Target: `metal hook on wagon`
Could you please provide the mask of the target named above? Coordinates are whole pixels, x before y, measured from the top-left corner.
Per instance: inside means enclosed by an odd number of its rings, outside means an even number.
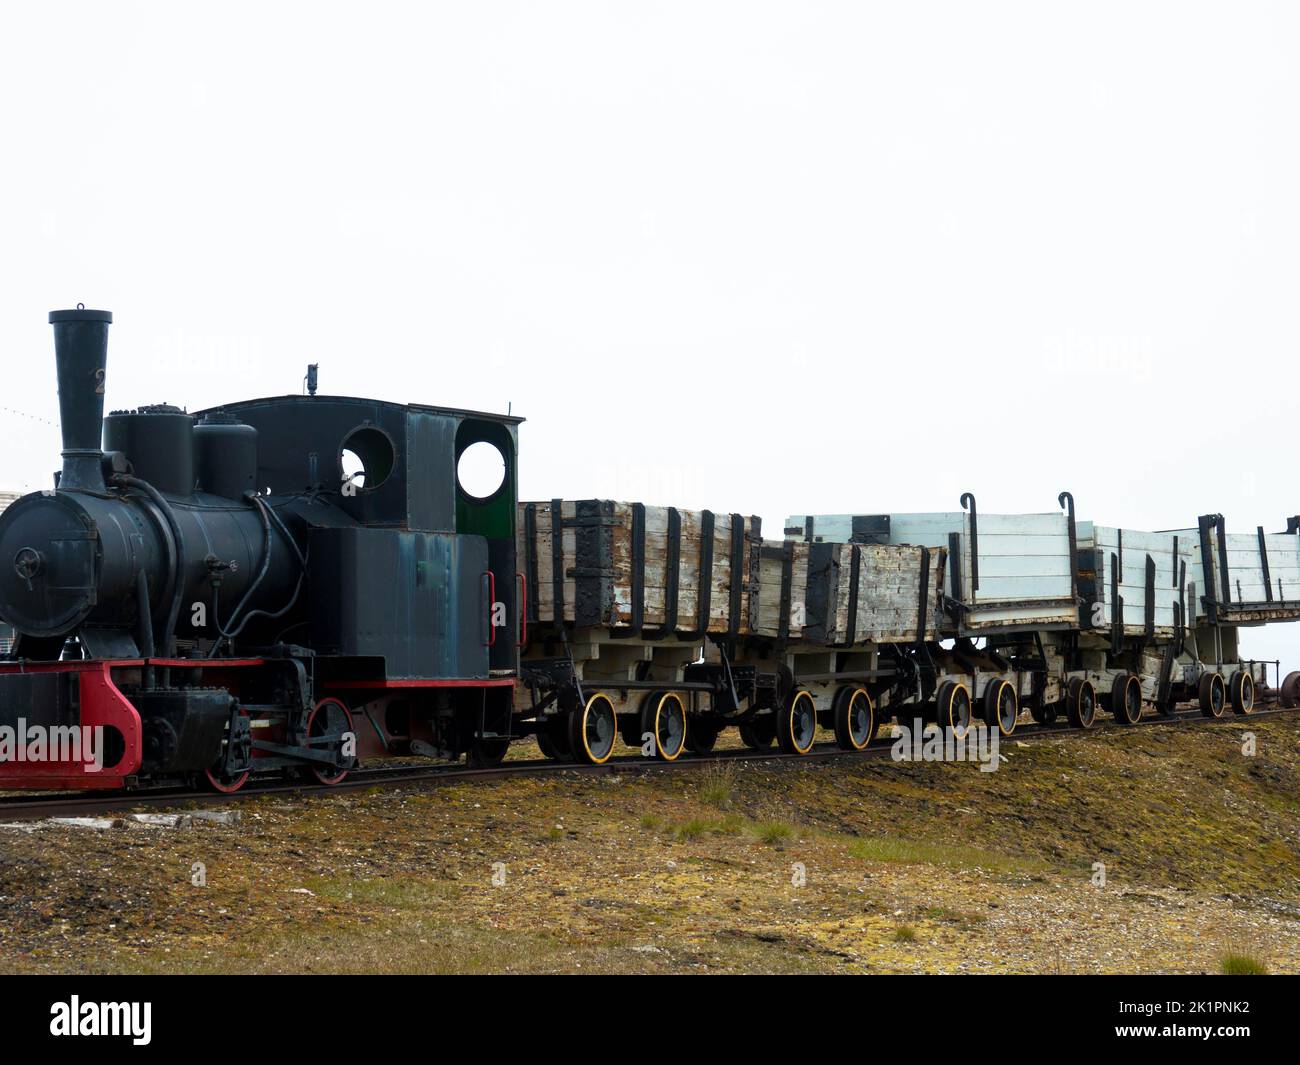
[[[1068,491],[1062,491],[1058,496],[1058,504],[1066,510],[1069,548],[1069,562],[1071,585],[1071,596],[1078,602],[1078,578],[1077,574],[1078,558],[1075,502],[1072,493]]]
[[[969,510],[970,514],[969,527],[971,588],[973,594],[979,587],[978,525],[978,517],[975,497],[972,492],[964,492],[960,498],[960,504],[964,510]]]

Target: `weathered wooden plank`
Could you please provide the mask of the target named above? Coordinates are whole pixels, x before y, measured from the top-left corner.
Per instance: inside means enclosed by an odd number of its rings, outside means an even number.
[[[1061,543],[1062,550],[1055,554],[1047,554],[1023,556],[1013,555],[987,555],[984,550],[984,537],[980,535],[980,566],[981,590],[984,590],[985,582],[994,577],[1025,578],[1035,577],[1052,578],[1064,578],[1067,585],[1069,573],[1068,540]],[[1068,585],[1063,594],[1069,594]]]
[[[677,632],[689,632],[701,627],[712,632],[727,632],[732,622],[732,515],[716,514],[710,543],[713,557],[707,574],[699,574],[704,523],[703,512],[680,511],[680,537],[677,573]],[[577,556],[577,530],[566,524],[577,516],[578,501],[564,501],[561,506],[561,564],[563,568],[564,621],[575,620],[576,570],[588,575],[593,566],[608,580],[609,596],[603,616],[611,627],[626,627],[633,619],[634,584],[639,575],[634,565],[633,504],[620,502],[601,504],[597,509],[608,512],[608,557],[580,561]],[[643,626],[651,628],[665,624],[667,592],[674,576],[668,572],[669,508],[646,507],[645,518]],[[555,621],[552,504],[540,503],[536,505],[536,553],[538,560],[538,621]],[[742,538],[735,573],[741,584],[736,618],[741,632],[749,631],[749,585],[756,571],[749,557],[756,543],[750,517],[742,520]],[[698,618],[700,602],[707,602],[707,616]],[[707,582],[707,596],[703,595],[702,580]]]
[[[854,642],[909,643],[917,639],[920,604],[922,551],[920,547],[892,545],[858,545],[858,581],[856,598],[848,578],[841,580],[837,594],[834,642],[846,642],[851,632]],[[931,552],[929,578],[926,584],[926,626],[924,638],[938,639],[945,554],[940,548]],[[843,546],[841,564],[841,577],[852,572],[852,546]]]
[[[1175,607],[1182,597],[1179,582],[1182,566],[1186,565],[1186,581],[1193,583],[1198,574],[1194,567],[1195,532],[1154,533],[1082,523],[1080,527],[1080,545],[1095,552],[1097,563],[1094,579],[1086,582],[1083,590],[1090,604],[1096,602],[1102,604],[1100,629],[1109,631],[1113,619],[1112,580],[1116,558],[1122,553],[1119,593],[1124,605],[1121,622],[1127,635],[1143,634],[1146,626],[1146,560],[1149,555],[1155,566],[1153,622],[1156,636],[1172,631],[1176,620]],[[1175,535],[1178,546],[1177,556],[1173,552]]]
[[[759,570],[759,613],[752,626],[752,631],[759,635],[776,638],[782,635],[782,595],[786,550],[785,545],[778,541],[763,541]],[[802,633],[806,617],[808,546],[803,543],[791,543],[790,550],[788,607],[786,613],[787,626],[786,634],[789,639],[798,639]]]
[[[1072,593],[1068,573],[1045,576],[1014,576],[1002,577],[986,576],[981,566],[979,588],[972,592],[968,565],[962,574],[967,594],[963,597],[965,601],[992,605],[999,601],[1012,601],[1028,599],[1047,599],[1067,597]]]
[[[1059,608],[1046,609],[1040,606],[993,606],[967,611],[964,616],[964,624],[967,629],[974,631],[981,629],[1013,627],[1071,626],[1076,623],[1077,617],[1076,611]]]

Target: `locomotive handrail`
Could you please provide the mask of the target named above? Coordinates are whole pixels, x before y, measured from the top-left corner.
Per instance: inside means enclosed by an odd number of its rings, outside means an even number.
[[[487,617],[488,637],[485,642],[485,646],[490,648],[495,645],[496,638],[495,627],[493,623],[493,611],[496,600],[495,589],[495,573],[489,569],[482,574],[487,578],[488,593],[487,608]]]
[[[520,598],[517,610],[520,621],[520,633],[517,644],[517,648],[523,648],[527,643],[527,579],[523,573],[516,571],[516,579],[519,584]]]

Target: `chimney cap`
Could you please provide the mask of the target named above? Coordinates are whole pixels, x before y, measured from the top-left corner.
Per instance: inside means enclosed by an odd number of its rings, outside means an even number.
[[[110,311],[87,309],[82,306],[75,309],[49,311],[49,323],[54,324],[66,322],[78,322],[87,321],[112,323],[112,315]]]

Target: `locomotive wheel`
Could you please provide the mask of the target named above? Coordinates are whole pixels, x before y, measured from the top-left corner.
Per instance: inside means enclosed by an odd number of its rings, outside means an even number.
[[[815,738],[817,724],[815,703],[811,694],[803,690],[796,690],[786,701],[777,714],[777,739],[779,748],[786,753],[806,754],[812,749]]]
[[[1019,711],[1018,693],[1010,681],[1002,680],[994,682],[987,686],[982,698],[985,722],[991,727],[997,726],[1004,737],[1008,737],[1014,733],[1018,719]]]
[[[836,694],[833,706],[833,725],[837,743],[844,750],[864,750],[876,735],[876,722],[875,705],[868,692],[861,687],[843,686]]]
[[[205,768],[201,782],[206,786],[219,793],[226,794],[234,793],[244,786],[250,776],[251,770],[246,770],[233,774],[228,774],[224,772],[221,764],[226,756],[224,751],[218,758],[213,767]],[[238,760],[242,760],[252,752],[244,751]],[[230,733],[227,728],[226,735],[228,742]]]
[[[344,735],[353,732],[353,723],[350,711],[340,700],[331,697],[320,700],[309,715],[306,728],[308,746],[317,750],[332,750],[342,742]],[[308,766],[312,775],[322,784],[333,785],[340,783],[347,776],[352,766],[324,768],[314,762]]]
[[[952,728],[956,734],[963,735],[970,725],[972,714],[971,710],[972,704],[970,692],[964,683],[956,681],[945,681],[939,688],[936,700],[938,725],[942,728]]]
[[[577,761],[588,764],[603,764],[612,755],[618,732],[616,713],[612,701],[604,693],[597,693],[590,696],[584,706],[568,713],[569,748],[574,752]]]
[[[204,769],[204,778],[206,785],[215,791],[224,794],[231,794],[243,787],[250,777],[250,771],[246,770],[242,773],[229,778],[214,772],[212,768]]]
[[[1076,677],[1069,681],[1067,692],[1066,707],[1067,718],[1073,727],[1083,729],[1090,729],[1095,722],[1097,703],[1095,687],[1089,679]]]
[[[1226,690],[1222,675],[1216,672],[1208,673],[1202,675],[1198,685],[1198,699],[1201,711],[1204,716],[1212,718],[1218,718],[1223,714],[1226,700]]]
[[[1111,713],[1117,722],[1124,725],[1136,724],[1142,715],[1142,699],[1141,684],[1136,675],[1125,673],[1116,677],[1112,686],[1110,698]]]
[[[722,727],[705,717],[699,717],[690,721],[686,736],[686,746],[692,753],[707,754],[713,751]]]
[[[1288,674],[1284,679],[1279,690],[1281,705],[1285,708],[1294,708],[1300,705],[1300,671],[1295,671]]]
[[[1229,690],[1231,703],[1234,712],[1240,715],[1250,714],[1253,709],[1255,697],[1255,684],[1253,678],[1248,672],[1239,671],[1232,677]]]
[[[742,742],[748,747],[755,750],[762,750],[770,747],[776,736],[776,721],[774,715],[766,715],[752,720],[739,726],[739,732]]]
[[[672,692],[652,692],[643,703],[641,711],[641,740],[648,734],[653,738],[654,747],[652,756],[667,761],[674,761],[684,751],[687,729],[687,718],[684,705],[680,696]]]

